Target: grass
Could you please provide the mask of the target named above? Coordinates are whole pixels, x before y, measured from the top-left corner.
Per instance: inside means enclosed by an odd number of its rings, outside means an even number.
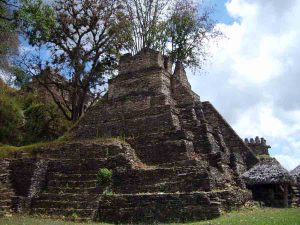
[[[261,154],[263,155],[260,155],[256,156],[260,159],[268,159],[273,158],[269,155]]]
[[[15,152],[16,153],[26,153],[31,154],[34,149],[43,147],[47,147],[55,144],[62,143],[62,141],[58,140],[50,142],[41,142],[19,147],[7,145],[0,145],[0,158],[9,158],[13,156]]]
[[[87,225],[85,224],[92,225],[107,225],[109,224],[101,223],[88,223],[70,222],[64,221],[57,219],[50,219],[42,218],[32,217],[25,215],[14,215],[11,217],[6,217],[0,218],[0,225]]]
[[[251,209],[245,209],[238,211],[228,213],[219,218],[212,220],[199,222],[187,223],[185,224],[189,225],[300,225],[300,208],[279,209],[269,208],[260,209],[256,208]],[[67,222],[59,220],[42,219],[40,218],[23,215],[15,215],[11,217],[6,217],[0,218],[0,225],[88,225],[105,225],[105,223],[85,223]]]
[[[0,145],[0,159],[3,158],[13,158],[15,153],[28,153],[29,155],[30,156],[34,149],[45,147],[49,147],[58,145],[60,144],[76,142],[76,141],[69,139],[65,136],[63,136],[53,141],[45,142],[41,142],[19,147],[8,145],[1,145],[1,142]],[[97,143],[108,144],[118,142],[124,143],[126,141],[124,141],[118,137],[101,137],[97,138],[88,140],[83,140],[79,142],[84,143]]]
[[[300,225],[300,208],[290,208],[286,209],[272,208],[254,208],[252,209],[245,209],[228,213],[219,218],[213,220],[193,223],[187,223],[190,225]]]

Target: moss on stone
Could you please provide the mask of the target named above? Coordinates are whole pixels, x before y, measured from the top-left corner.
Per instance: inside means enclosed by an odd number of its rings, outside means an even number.
[[[31,156],[33,152],[33,150],[38,148],[45,147],[46,147],[60,143],[62,143],[62,141],[54,140],[56,141],[48,142],[41,142],[33,144],[22,146],[18,147],[9,145],[4,145],[0,146],[0,158],[11,158],[15,156],[15,154],[29,154],[29,156]]]
[[[256,156],[260,159],[267,159],[271,158],[271,156],[266,154],[261,154],[263,155],[258,155]]]

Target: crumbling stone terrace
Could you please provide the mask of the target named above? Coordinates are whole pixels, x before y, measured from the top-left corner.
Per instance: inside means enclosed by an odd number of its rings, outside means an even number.
[[[67,142],[34,149],[33,155],[26,158],[22,157],[5,161],[5,165],[10,168],[8,174],[10,178],[7,187],[13,195],[7,195],[8,200],[12,199],[11,207],[18,211],[25,211],[59,217],[63,216],[69,218],[75,215],[84,220],[97,220],[116,223],[141,223],[190,221],[218,217],[223,211],[242,206],[251,198],[251,192],[247,190],[241,175],[248,170],[259,161],[253,152],[236,133],[210,102],[202,102],[197,94],[192,91],[182,64],[177,62],[174,73],[169,60],[158,52],[146,48],[135,56],[127,55],[121,57],[118,76],[109,81],[109,89],[104,99],[92,107],[69,133]],[[112,171],[112,177],[108,186],[104,187],[97,182],[99,168],[106,168]],[[22,175],[22,182],[17,181]],[[20,168],[24,168],[21,174]]]

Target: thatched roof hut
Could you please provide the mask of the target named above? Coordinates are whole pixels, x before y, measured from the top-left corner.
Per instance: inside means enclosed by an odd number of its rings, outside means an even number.
[[[264,158],[266,159],[261,159],[261,161],[247,172],[243,174],[243,178],[246,184],[252,186],[250,185],[271,184],[280,184],[289,183],[293,182],[293,178],[289,172],[284,168],[281,165],[275,158]]]
[[[290,172],[290,173],[296,180],[299,186],[300,186],[300,164],[299,166],[295,168],[295,169]]]
[[[243,174],[243,178],[248,188],[252,190],[254,200],[258,201],[262,203],[267,206],[278,207],[288,207],[292,202],[293,198],[292,189],[291,189],[294,182],[293,176],[284,168],[281,165],[275,158],[263,158],[260,162],[248,171]]]
[[[299,166],[295,168],[295,169],[290,172],[290,173],[294,178],[296,180],[296,184],[294,188],[293,189],[295,197],[295,201],[296,205],[300,206],[300,164]]]

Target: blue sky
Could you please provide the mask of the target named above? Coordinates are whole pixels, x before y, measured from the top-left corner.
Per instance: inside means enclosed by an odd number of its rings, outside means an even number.
[[[221,22],[227,24],[232,24],[234,21],[234,19],[229,15],[227,9],[226,11],[225,5],[227,1],[228,0],[208,0],[204,2],[208,3],[206,4],[213,6],[214,10],[214,12],[213,16],[216,21]]]
[[[196,75],[188,75],[193,88],[200,96],[203,101],[210,100],[242,138],[259,136],[267,138],[267,143],[272,146],[270,153],[278,159],[289,171],[300,164],[300,89],[298,85],[300,81],[300,66],[298,62],[300,57],[300,29],[297,21],[300,21],[300,0],[288,0],[284,1],[278,0],[267,1],[255,0],[207,0],[215,5],[215,17],[218,22],[217,26],[224,34],[226,38],[210,44],[211,58],[205,67],[203,72]]]

